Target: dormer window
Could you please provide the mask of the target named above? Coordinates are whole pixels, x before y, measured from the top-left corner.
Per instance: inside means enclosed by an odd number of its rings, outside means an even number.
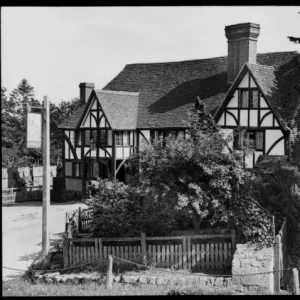
[[[241,91],[240,89],[239,103],[239,107],[242,108],[258,108],[259,98],[259,94],[258,90],[254,89],[242,89]]]

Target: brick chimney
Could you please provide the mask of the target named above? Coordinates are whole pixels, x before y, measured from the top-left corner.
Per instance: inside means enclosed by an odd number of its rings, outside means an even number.
[[[91,93],[95,86],[93,83],[81,83],[79,84],[80,92],[80,98],[83,102],[87,102]]]
[[[225,28],[225,34],[228,40],[228,83],[232,83],[241,69],[244,64],[248,62],[256,64],[257,44],[257,39],[260,33],[260,25],[253,23],[243,23],[227,26]]]

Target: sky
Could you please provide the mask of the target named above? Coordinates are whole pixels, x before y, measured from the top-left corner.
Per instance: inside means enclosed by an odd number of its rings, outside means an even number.
[[[101,89],[121,71],[126,64],[177,61],[227,56],[227,41],[224,30],[225,26],[240,23],[251,22],[260,24],[261,28],[257,46],[258,53],[283,51],[300,51],[300,45],[291,43],[286,36],[300,37],[300,6],[179,6],[173,7],[168,7],[1,7],[1,86],[6,88],[10,93],[24,77],[35,90],[35,98],[42,102],[43,96],[47,96],[50,102],[58,104],[61,100],[68,101],[79,96],[79,82],[93,82],[96,89]]]

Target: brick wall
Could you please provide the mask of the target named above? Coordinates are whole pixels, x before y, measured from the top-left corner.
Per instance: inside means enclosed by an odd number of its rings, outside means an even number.
[[[261,291],[270,294],[274,294],[274,277],[273,273],[258,275],[248,275],[245,274],[249,274],[265,272],[272,272],[274,264],[274,258],[273,247],[265,248],[259,250],[255,250],[255,246],[249,246],[245,244],[237,244],[232,263],[232,284],[243,286],[250,290],[255,291]],[[247,275],[243,276],[239,275]]]

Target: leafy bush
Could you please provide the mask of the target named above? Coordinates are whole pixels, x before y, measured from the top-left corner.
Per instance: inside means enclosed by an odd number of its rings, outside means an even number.
[[[109,237],[139,236],[141,232],[145,232],[147,236],[160,235],[164,235],[170,232],[172,228],[172,218],[170,218],[170,213],[165,205],[161,203],[156,203],[151,206],[143,206],[142,204],[144,196],[136,187],[128,186],[121,182],[113,182],[106,180],[99,180],[99,186],[96,195],[91,199],[87,201],[87,205],[92,209],[92,219],[90,229],[94,236]]]

